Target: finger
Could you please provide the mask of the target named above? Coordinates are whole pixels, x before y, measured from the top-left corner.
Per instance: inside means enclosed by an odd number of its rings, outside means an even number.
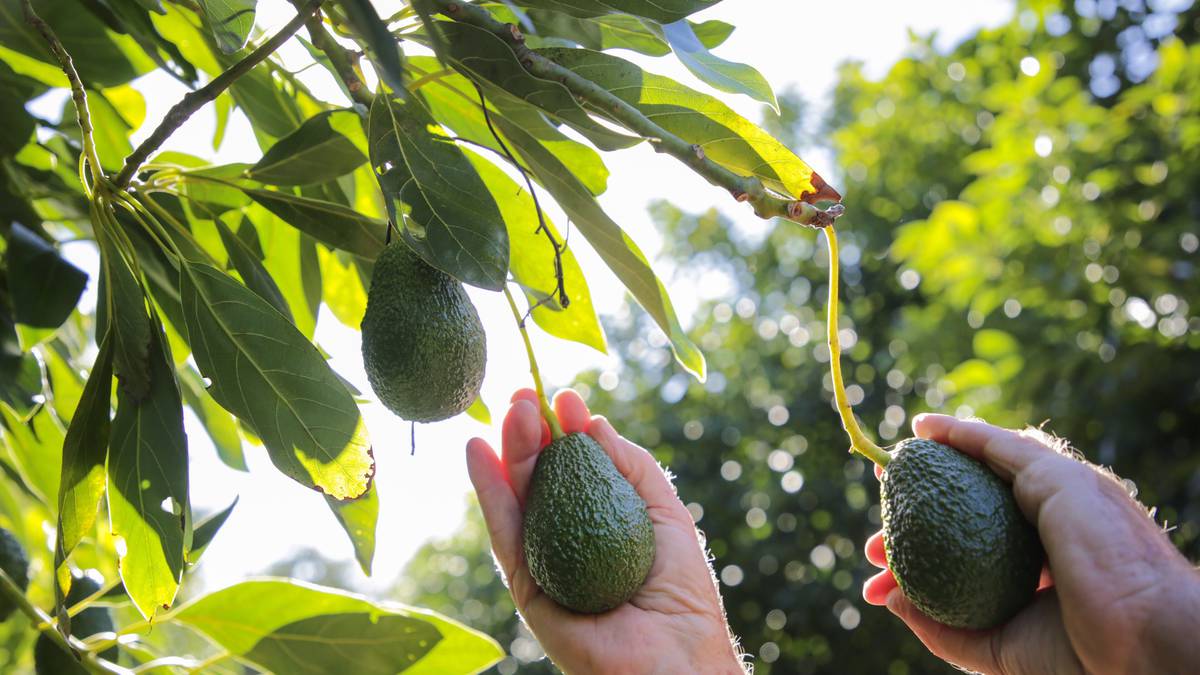
[[[869,578],[864,584],[863,591],[864,600],[869,604],[876,606],[881,606],[885,605],[892,590],[899,587],[892,572],[886,569]]]
[[[656,509],[663,510],[675,516],[686,517],[690,525],[690,517],[677,496],[674,487],[661,467],[648,451],[619,436],[608,420],[601,416],[593,416],[588,424],[587,433],[599,442],[613,461],[617,469],[636,490],[652,511]]]
[[[567,433],[585,432],[591,416],[587,406],[578,393],[571,389],[564,389],[556,393],[553,403],[554,409],[562,430]]]
[[[886,568],[887,564],[882,532],[877,532],[868,539],[864,547],[866,557],[869,562],[879,568]]]
[[[874,467],[874,474],[877,479],[881,478],[883,470],[883,467],[875,463]]]
[[[539,417],[541,417],[541,412],[540,401],[535,390],[527,388],[523,388],[516,391],[511,398],[511,402],[515,404],[519,400],[525,400],[532,404],[539,412]],[[539,447],[543,447],[551,442],[551,433],[547,422],[542,418],[541,423],[542,434]]]
[[[523,398],[519,398],[512,405],[502,425],[502,452],[503,466],[506,471],[509,483],[519,503],[523,504],[528,487],[542,444],[542,431],[541,426],[544,422],[535,404]]]
[[[900,618],[935,656],[964,669],[980,672],[995,672],[999,670],[992,647],[995,632],[984,632],[955,629],[936,622],[919,611],[898,588],[888,594],[886,604],[888,609]]]
[[[505,469],[499,458],[487,442],[477,437],[468,442],[466,449],[468,472],[484,517],[494,553],[507,579],[511,579],[519,564],[521,547],[521,510],[505,474]]]
[[[968,455],[985,462],[1004,479],[1011,482],[1014,476],[1034,462],[1056,453],[1048,446],[1026,435],[975,420],[961,420],[951,416],[936,414],[921,414],[913,418],[913,429],[917,436],[934,440],[951,446]]]

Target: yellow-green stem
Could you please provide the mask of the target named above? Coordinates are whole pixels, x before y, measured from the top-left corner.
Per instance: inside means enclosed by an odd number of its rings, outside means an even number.
[[[552,438],[556,440],[565,435],[546,396],[530,338],[523,318],[509,289],[505,286],[504,293],[523,339],[529,361],[531,374],[534,381],[540,408],[543,416],[546,420],[551,432]]]
[[[0,596],[4,596],[29,618],[35,628],[69,653],[76,651],[81,651],[81,666],[90,673],[107,675],[108,673],[119,672],[113,665],[99,658],[93,653],[87,652],[79,641],[64,636],[56,629],[54,620],[31,603],[22,591],[4,570],[0,568]]]
[[[830,353],[831,373],[836,404],[843,426],[851,440],[851,449],[882,467],[886,466],[890,458],[887,452],[870,440],[861,429],[855,417],[846,392],[841,366],[841,350],[838,327],[839,307],[839,256],[835,228],[831,225],[823,228],[827,238],[829,253],[829,296],[827,310],[827,342]]]

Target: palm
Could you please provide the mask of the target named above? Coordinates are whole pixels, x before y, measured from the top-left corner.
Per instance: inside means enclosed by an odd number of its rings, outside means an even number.
[[[628,603],[601,615],[583,615],[564,609],[542,592],[530,576],[521,551],[521,509],[538,453],[549,440],[549,432],[533,402],[533,391],[519,391],[503,426],[503,453],[499,458],[484,441],[476,439],[468,446],[468,464],[488,526],[495,554],[507,576],[515,604],[552,659],[565,669],[593,670],[602,662],[606,670],[645,670],[647,654],[680,654],[679,641],[729,645],[718,594],[689,512],[676,497],[670,482],[647,452],[618,436],[605,419],[592,417],[580,397],[569,391],[555,399],[556,414],[565,432],[586,432],[600,442],[621,472],[645,500],[655,530],[656,558],[645,584]]]

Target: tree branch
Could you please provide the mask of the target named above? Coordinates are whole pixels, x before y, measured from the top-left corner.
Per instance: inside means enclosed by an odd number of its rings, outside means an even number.
[[[536,77],[561,83],[574,95],[646,140],[656,151],[666,153],[676,158],[715,186],[726,188],[738,202],[749,202],[757,215],[763,218],[781,217],[807,226],[822,227],[830,225],[837,216],[806,202],[782,198],[768,191],[758,177],[738,175],[706,157],[702,147],[689,143],[659,126],[634,107],[593,82],[539,54],[524,44],[524,38],[517,26],[500,22],[485,8],[458,0],[432,0],[440,13],[453,20],[485,29],[505,42],[513,51],[524,68]]]
[[[124,165],[114,182],[118,189],[124,188],[130,181],[140,166],[155,151],[199,109],[212,101],[236,81],[264,60],[295,34],[306,21],[320,6],[322,0],[310,0],[282,29],[248,55],[202,87],[185,95],[177,104],[170,109],[162,121],[149,137],[142,142],[126,160]]]
[[[342,46],[325,28],[321,15],[317,11],[304,22],[312,44],[326,56],[354,102],[370,107],[372,100],[371,92],[359,76],[355,68],[355,59],[351,51]],[[300,0],[290,0],[299,9],[301,5]]]
[[[50,639],[59,647],[72,654],[79,653],[82,667],[89,672],[104,675],[116,672],[109,664],[92,652],[78,640],[64,636],[56,629],[52,618],[33,605],[7,573],[0,568],[0,596],[6,597],[29,618],[36,630]]]
[[[85,87],[74,66],[73,59],[59,40],[53,30],[34,10],[30,0],[23,0],[22,5],[25,19],[45,40],[67,78],[69,83],[76,112],[76,118],[81,131],[83,150],[94,180],[98,181],[102,172],[95,147]]]

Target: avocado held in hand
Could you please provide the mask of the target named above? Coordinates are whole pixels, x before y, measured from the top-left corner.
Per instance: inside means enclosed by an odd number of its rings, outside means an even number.
[[[376,261],[362,324],[362,350],[365,368],[371,387],[384,405],[403,419],[416,422],[430,422],[443,420],[465,411],[477,397],[484,377],[486,357],[485,333],[477,312],[459,281],[427,264],[401,241],[388,245]]]
[[[598,442],[586,434],[572,433],[555,440],[540,453],[532,478],[524,516],[523,548],[531,576],[544,592],[560,605],[580,613],[601,613],[617,607],[630,599],[644,583],[654,561],[655,536],[645,503],[632,486],[621,474]]]
[[[901,589],[918,609],[938,622],[957,628],[987,629],[1005,622],[1034,598],[1045,556],[1036,530],[1023,516],[1008,484],[982,463],[943,444],[925,439],[908,439],[898,444],[881,476],[881,510],[884,544],[888,563]]]

